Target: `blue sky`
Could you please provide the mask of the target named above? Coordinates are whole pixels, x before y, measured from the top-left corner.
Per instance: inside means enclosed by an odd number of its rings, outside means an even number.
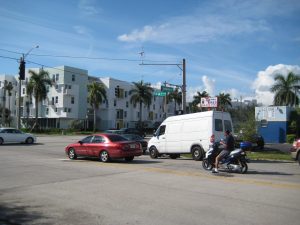
[[[181,84],[182,78],[180,69],[175,66],[140,66],[141,60],[145,62],[168,63],[180,63],[185,57],[187,68],[187,87],[189,99],[197,91],[207,90],[212,96],[222,92],[230,92],[233,98],[248,97],[264,98],[259,91],[266,91],[272,80],[268,79],[276,73],[289,71],[300,72],[300,0],[251,0],[247,1],[231,0],[191,0],[187,1],[177,0],[126,0],[70,0],[34,1],[0,0],[0,74],[18,74],[18,62],[12,58],[19,58],[21,53],[25,53],[34,46],[38,44],[39,48],[33,50],[27,58],[27,67],[36,67],[41,64],[50,67],[65,65],[77,67],[88,70],[90,75],[104,77],[108,76],[127,81],[138,81],[142,79],[155,85],[165,81],[175,84]],[[88,58],[52,57],[42,55],[84,57]],[[143,49],[145,53],[142,59],[139,53]]]

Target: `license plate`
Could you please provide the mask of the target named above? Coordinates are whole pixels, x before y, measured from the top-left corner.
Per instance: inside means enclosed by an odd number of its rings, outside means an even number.
[[[130,144],[130,148],[132,149],[135,148],[135,144]]]

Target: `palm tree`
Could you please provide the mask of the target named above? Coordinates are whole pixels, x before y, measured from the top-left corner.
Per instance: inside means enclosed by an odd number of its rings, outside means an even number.
[[[193,95],[193,100],[192,104],[193,108],[198,108],[197,105],[199,104],[201,104],[201,97],[202,98],[209,97],[209,94],[205,91],[201,92],[201,94],[198,90],[197,93],[194,97]],[[202,107],[201,106],[201,105],[200,106],[200,111],[203,111]]]
[[[232,107],[230,94],[221,93],[215,97],[219,98],[218,99],[218,106],[219,110],[220,110],[224,111],[228,106]]]
[[[32,95],[35,99],[36,114],[35,115],[35,125],[33,126],[37,126],[38,124],[38,103],[47,98],[47,85],[48,85],[52,86],[52,82],[50,78],[49,77],[49,73],[41,68],[38,73],[32,70],[29,70],[29,74],[31,75],[30,79],[27,85],[27,94]]]
[[[11,82],[10,82],[6,85],[6,89],[8,93],[8,99],[9,107],[8,105],[9,119],[11,116],[10,103],[10,99],[12,95],[12,92],[11,92],[13,88],[13,86]],[[9,127],[10,125],[10,118],[8,121]]]
[[[97,110],[99,107],[99,106],[101,102],[102,104],[103,100],[107,100],[107,97],[105,87],[102,83],[96,82],[95,81],[90,84],[88,84],[88,99],[90,104],[93,108],[94,114],[94,119],[93,130],[95,133],[96,129],[96,114]]]
[[[142,104],[144,104],[148,106],[149,107],[151,103],[152,99],[152,93],[153,89],[150,85],[152,84],[148,83],[144,83],[142,79],[140,82],[133,82],[134,86],[130,91],[132,95],[130,99],[130,102],[134,104],[139,104],[139,123],[141,126],[142,118]]]
[[[181,93],[177,87],[173,92],[169,93],[167,97],[168,101],[172,101],[174,100],[175,107],[174,110],[174,114],[176,114],[177,103],[179,106],[182,102],[182,91]]]
[[[282,105],[289,106],[295,106],[299,104],[299,97],[296,95],[299,93],[300,87],[299,83],[300,81],[300,76],[296,75],[292,72],[289,72],[286,78],[282,75],[281,74],[277,74],[274,79],[277,82],[271,87],[270,91],[274,93],[275,93],[274,99],[273,101],[276,106]]]

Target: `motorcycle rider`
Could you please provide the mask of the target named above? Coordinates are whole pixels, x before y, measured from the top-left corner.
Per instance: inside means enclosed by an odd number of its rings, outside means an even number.
[[[215,166],[212,171],[212,173],[218,173],[218,167],[219,161],[220,161],[225,157],[229,155],[232,150],[234,150],[234,139],[230,131],[228,130],[226,130],[225,133],[225,141],[221,141],[220,143],[225,146],[224,147],[224,148],[219,154],[216,158],[215,161]]]

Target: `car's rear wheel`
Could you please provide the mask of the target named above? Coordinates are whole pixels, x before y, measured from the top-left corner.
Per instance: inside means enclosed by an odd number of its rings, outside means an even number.
[[[75,151],[75,149],[71,148],[68,150],[68,155],[69,159],[71,159],[72,160],[77,159],[77,155]]]
[[[195,161],[198,161],[202,159],[203,157],[203,151],[200,146],[194,146],[192,149],[191,154],[192,152],[192,156]]]
[[[4,141],[1,137],[0,140],[0,145],[2,145]]]
[[[134,156],[129,156],[131,157],[125,157],[125,161],[129,162],[133,160],[134,158]]]
[[[110,160],[108,152],[104,150],[104,152],[103,150],[100,154],[100,161],[104,162],[108,162]]]
[[[151,146],[149,150],[150,157],[154,159],[156,159],[157,158],[159,154],[157,150],[154,146]]]
[[[34,142],[33,138],[29,137],[28,137],[25,142],[27,144],[32,144]]]

